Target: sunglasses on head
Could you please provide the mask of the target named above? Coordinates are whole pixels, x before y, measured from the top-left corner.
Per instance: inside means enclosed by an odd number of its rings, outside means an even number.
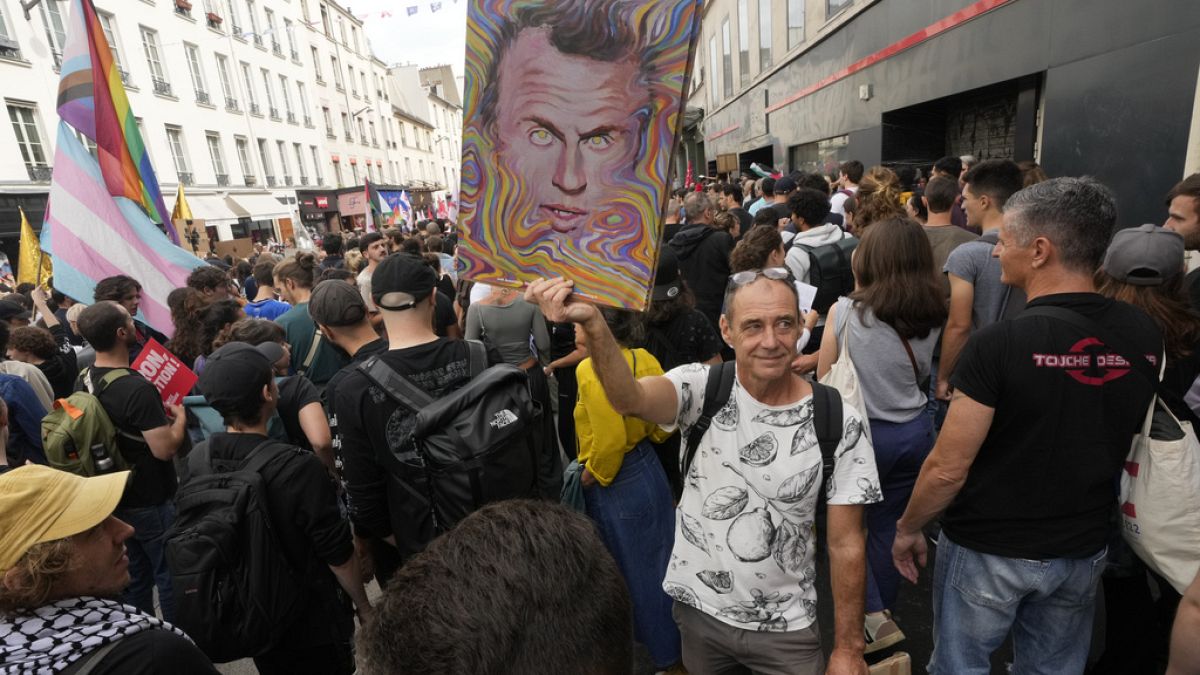
[[[793,281],[794,279],[791,273],[787,268],[779,267],[773,267],[761,269],[741,271],[730,276],[728,284],[732,287],[741,287],[751,283],[761,276],[771,280]]]

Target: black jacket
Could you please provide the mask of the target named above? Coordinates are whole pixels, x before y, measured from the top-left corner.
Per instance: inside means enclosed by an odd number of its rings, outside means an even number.
[[[718,327],[725,289],[730,272],[729,258],[734,245],[732,237],[726,232],[715,230],[705,223],[687,225],[669,242],[669,246],[677,256],[681,273],[696,298],[696,306],[712,323],[714,327]]]

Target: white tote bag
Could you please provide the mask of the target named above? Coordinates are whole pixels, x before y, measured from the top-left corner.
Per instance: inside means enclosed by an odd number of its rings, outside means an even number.
[[[1120,499],[1124,539],[1146,565],[1165,578],[1181,595],[1190,584],[1200,568],[1200,443],[1190,422],[1179,421],[1166,405],[1156,397],[1149,410],[1141,433],[1135,437],[1121,477]]]
[[[866,423],[867,412],[860,381],[849,351],[849,337],[850,333],[849,316],[846,316],[839,347],[838,357],[824,377],[820,378],[820,383],[838,390],[843,400],[854,408],[864,420],[863,429],[868,441],[872,441],[870,424]],[[844,311],[856,311],[851,307],[843,306]],[[833,330],[833,326],[827,325],[825,330]]]

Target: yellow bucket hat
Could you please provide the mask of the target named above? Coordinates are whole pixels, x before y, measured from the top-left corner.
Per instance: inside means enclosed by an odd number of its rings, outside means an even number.
[[[10,569],[33,545],[68,537],[85,531],[104,521],[115,509],[124,491],[130,472],[126,471],[87,478],[41,465],[27,465],[0,475],[0,573]]]

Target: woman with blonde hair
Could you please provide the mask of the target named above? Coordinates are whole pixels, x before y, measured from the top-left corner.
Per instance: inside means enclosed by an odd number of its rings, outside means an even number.
[[[893,218],[903,218],[905,214],[900,198],[899,182],[895,173],[885,167],[877,166],[868,171],[860,183],[856,196],[857,208],[854,218],[854,234],[861,238],[867,228],[874,223]]]

